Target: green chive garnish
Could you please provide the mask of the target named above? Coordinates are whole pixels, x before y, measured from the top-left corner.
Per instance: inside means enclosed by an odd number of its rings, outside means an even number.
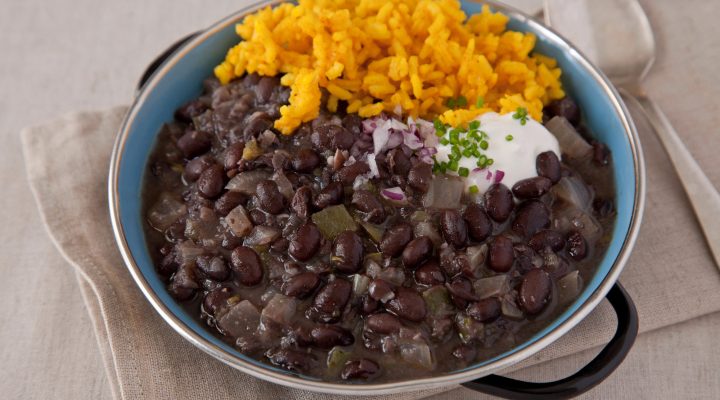
[[[484,103],[484,101],[483,97],[478,97],[475,104],[476,108],[479,108],[483,107]]]
[[[455,104],[456,104],[457,107],[463,107],[467,105],[467,99],[463,96],[459,96],[456,100]]]
[[[505,138],[506,141],[512,141],[514,137],[512,136],[514,135],[508,134]]]
[[[448,164],[447,169],[451,170],[452,171],[457,171],[459,166],[457,160],[453,160],[449,163]]]
[[[469,174],[469,169],[465,167],[460,167],[458,170],[458,175],[462,177],[467,177]]]
[[[483,150],[487,150],[489,146],[488,142],[484,140],[480,142],[480,148]]]
[[[469,123],[469,129],[471,130],[475,130],[479,129],[480,125],[480,121],[476,120],[474,120]]]
[[[471,194],[475,194],[479,193],[479,189],[477,185],[473,185],[469,187],[469,191]]]

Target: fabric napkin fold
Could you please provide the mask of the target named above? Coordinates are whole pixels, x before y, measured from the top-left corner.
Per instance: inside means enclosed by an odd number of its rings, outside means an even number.
[[[158,316],[135,285],[117,250],[110,225],[107,201],[107,172],[114,138],[127,108],[123,106],[103,111],[70,114],[55,121],[25,129],[22,133],[23,148],[29,181],[48,232],[61,254],[78,274],[81,291],[91,317],[106,370],[115,399],[191,399],[200,398],[233,399],[336,399],[340,397],[287,388],[257,379],[222,364],[185,341]],[[621,280],[635,301],[640,314],[640,331],[647,331],[720,310],[720,274],[711,260],[686,199],[658,143],[651,138],[644,143],[648,174],[648,199],[642,232]],[[513,370],[602,345],[612,336],[615,328],[615,317],[608,303],[604,302],[569,333],[539,353],[508,370]],[[431,397],[453,389],[467,399],[468,391],[454,387],[375,398],[412,399]],[[555,376],[552,363],[547,363],[548,376]],[[711,174],[720,175],[720,171],[707,171]]]

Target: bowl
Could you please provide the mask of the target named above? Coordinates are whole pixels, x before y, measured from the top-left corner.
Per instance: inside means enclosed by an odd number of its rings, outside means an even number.
[[[109,209],[116,240],[127,268],[144,295],[154,308],[173,329],[191,343],[217,359],[252,376],[287,386],[321,392],[341,394],[384,394],[463,383],[469,387],[506,396],[521,393],[536,395],[562,390],[584,391],[605,378],[622,360],[632,344],[637,331],[637,318],[632,302],[616,281],[627,261],[637,236],[644,205],[645,181],[643,158],[636,129],[618,93],[606,77],[577,50],[558,34],[516,10],[494,2],[488,2],[492,8],[509,16],[508,29],[534,33],[537,37],[536,50],[557,60],[563,71],[562,80],[565,89],[577,101],[584,113],[586,123],[610,149],[613,155],[617,217],[608,249],[597,270],[580,295],[567,309],[547,326],[523,343],[504,353],[461,370],[429,377],[388,383],[342,383],[330,382],[273,367],[244,355],[215,336],[177,303],[169,294],[156,272],[145,241],[141,201],[142,184],[147,161],[161,126],[172,119],[175,108],[201,94],[203,79],[210,75],[214,66],[223,60],[228,49],[239,40],[233,27],[246,15],[278,1],[265,1],[246,8],[220,21],[170,50],[152,65],[119,131],[112,156],[109,175]],[[607,294],[618,314],[619,325],[617,334],[603,352],[584,369],[585,377],[575,376],[559,382],[521,385],[516,381],[489,375],[527,358],[561,337],[590,313]],[[483,3],[463,1],[461,6],[468,15],[479,12]]]

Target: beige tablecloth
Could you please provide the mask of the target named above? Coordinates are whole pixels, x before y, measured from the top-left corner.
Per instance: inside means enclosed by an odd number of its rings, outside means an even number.
[[[16,197],[2,197],[0,207],[11,212],[3,215],[2,266],[9,284],[1,299],[8,305],[2,315],[0,362],[0,387],[13,398],[77,397],[84,393],[88,399],[109,395],[106,384],[125,398],[178,398],[195,393],[241,398],[261,395],[281,397],[300,394],[253,381],[220,365],[186,344],[161,324],[133,287],[110,278],[112,290],[118,296],[107,296],[107,288],[97,279],[88,285],[89,270],[105,270],[107,275],[126,274],[119,260],[101,256],[113,251],[112,239],[98,228],[104,217],[96,211],[103,206],[105,168],[98,160],[106,160],[111,137],[102,134],[117,122],[118,112],[102,115],[106,129],[65,129],[59,124],[24,135],[28,171],[54,238],[76,267],[84,266],[80,286],[93,323],[107,373],[105,382],[91,353],[73,351],[93,338],[86,321],[78,312],[79,297],[74,293],[73,284],[59,269],[67,267],[46,244],[20,181],[18,153],[3,149],[3,177]],[[648,212],[638,246],[622,279],[636,298],[641,315],[641,330],[646,331],[718,310],[719,273],[713,268],[674,174],[652,136],[643,134],[649,170]],[[720,320],[715,316],[693,320],[689,326],[656,331],[643,336],[619,374],[589,395],[603,398],[677,393],[696,398],[720,397],[717,372],[718,347],[710,345]],[[716,184],[720,181],[718,160],[713,154],[719,142],[712,130],[719,123],[717,113],[703,111],[700,106],[717,111],[718,86],[712,78],[712,60],[717,54],[702,51],[693,39],[694,47],[683,46],[689,36],[710,49],[718,47],[717,36],[701,36],[697,24],[686,27],[684,40],[663,29],[680,17],[666,8],[650,8],[651,17],[658,19],[662,50],[673,47],[673,58],[661,58],[649,88],[665,108],[680,132],[693,132],[684,138]],[[602,308],[579,328],[529,363],[533,363],[604,342],[613,328],[611,314]],[[584,353],[516,373],[528,378],[551,379],[582,365],[591,354]],[[211,393],[210,380],[199,379],[186,366],[199,362],[209,371],[217,371],[222,390]],[[706,2],[696,4],[710,9],[684,14],[702,22],[713,10]],[[95,75],[95,85],[107,85],[113,70]],[[74,157],[81,142],[91,152],[84,158]],[[23,358],[14,349],[13,343],[31,346]],[[90,224],[82,210],[98,214],[100,223]],[[158,322],[145,331],[130,330],[148,320]],[[67,132],[85,132],[85,137],[67,142]],[[52,87],[63,75],[56,73],[43,87]],[[0,110],[4,117],[9,104],[0,99]],[[43,309],[36,318],[21,311]],[[465,398],[471,394],[461,389],[451,395]],[[686,65],[682,60],[699,59],[708,61]],[[63,91],[62,95],[73,100],[76,91]],[[18,43],[19,32],[11,32],[10,38]],[[111,309],[124,304],[118,317]],[[98,122],[96,113],[83,123]],[[45,115],[53,114],[55,109],[45,106]],[[645,385],[612,384],[634,381]],[[7,79],[3,73],[3,84],[18,84]],[[679,96],[690,89],[696,96]],[[43,363],[44,357],[52,357],[53,364]],[[147,6],[156,16],[161,10]],[[29,94],[18,92],[21,101]],[[45,58],[58,57],[51,51]],[[52,15],[40,16],[52,22]],[[667,350],[682,347],[678,353]],[[177,388],[168,382],[180,382]],[[26,66],[32,72],[34,63]]]

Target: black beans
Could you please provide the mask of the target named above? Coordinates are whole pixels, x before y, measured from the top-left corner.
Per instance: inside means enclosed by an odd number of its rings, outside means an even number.
[[[490,186],[490,187],[486,192],[484,196],[485,200],[485,207],[488,215],[494,220],[498,222],[503,222],[508,219],[514,207],[514,201],[512,192],[503,184],[498,183]]]
[[[367,295],[366,295],[362,297],[361,305],[361,309],[360,310],[363,315],[367,315],[377,311],[380,305],[378,301],[373,299]]]
[[[352,185],[356,178],[360,175],[362,175],[370,171],[369,167],[367,163],[362,161],[357,161],[349,165],[343,167],[337,171],[335,175],[335,179],[343,184],[348,186]]]
[[[308,173],[313,171],[320,163],[320,158],[316,152],[309,148],[301,148],[295,155],[292,161],[292,167],[295,171],[299,172]]]
[[[393,257],[400,255],[404,248],[412,239],[413,233],[413,229],[411,225],[403,221],[392,226],[384,232],[383,236],[380,243],[380,249],[384,256]]]
[[[480,242],[484,241],[492,232],[493,227],[492,222],[483,208],[478,204],[473,203],[467,206],[463,216],[467,224],[469,236],[472,240]]]
[[[197,267],[204,276],[217,281],[223,281],[229,276],[229,270],[223,258],[218,256],[214,257],[205,256],[201,256],[196,259]]]
[[[284,209],[284,197],[279,191],[278,184],[271,180],[265,180],[258,183],[256,190],[256,192],[260,208],[269,213],[274,214],[280,214]]]
[[[466,310],[468,315],[476,320],[484,323],[491,322],[498,318],[501,314],[501,307],[500,302],[497,298],[490,297],[470,304]]]
[[[303,186],[298,189],[295,193],[291,201],[291,207],[299,217],[304,218],[308,218],[310,211],[310,203],[312,194],[312,190],[307,186]]]
[[[211,146],[211,139],[209,134],[202,131],[190,130],[178,139],[177,144],[178,149],[182,152],[185,158],[189,159],[202,154],[209,150]]]
[[[508,272],[512,266],[514,259],[513,243],[507,236],[496,236],[489,246],[488,265],[492,270],[499,272]]]
[[[246,195],[240,192],[228,191],[215,201],[214,208],[217,214],[224,217],[233,209],[239,205],[244,205],[248,199]]]
[[[343,273],[351,274],[356,272],[360,269],[363,256],[363,245],[362,240],[358,234],[350,230],[346,230],[338,235],[334,241],[332,255],[333,255],[332,259],[337,270]]]
[[[291,241],[288,248],[289,254],[299,261],[306,261],[313,257],[320,247],[321,237],[321,233],[315,224],[311,223],[306,223],[299,228],[295,236]]]
[[[432,179],[432,165],[422,162],[420,162],[413,166],[410,170],[408,174],[408,184],[414,189],[422,193],[426,193],[428,191],[430,183]]]
[[[239,246],[232,251],[231,256],[231,268],[238,282],[246,286],[253,286],[259,284],[262,280],[264,273],[261,260],[258,254],[251,248],[243,246]]]
[[[186,165],[184,169],[183,176],[186,182],[191,183],[196,181],[204,170],[213,165],[214,163],[210,156],[203,156],[197,157],[189,161]]]
[[[536,161],[536,168],[538,175],[545,177],[551,180],[553,184],[557,183],[561,178],[561,167],[560,162],[557,155],[552,151],[547,151],[538,155]]]
[[[459,276],[454,278],[445,285],[452,296],[457,297],[464,300],[473,301],[478,300],[477,296],[473,292],[473,288],[472,284],[469,279],[462,276]]]
[[[314,356],[308,353],[300,351],[280,348],[275,350],[269,350],[266,354],[266,356],[272,364],[288,370],[300,372],[309,370],[313,365],[315,361]]]
[[[565,243],[563,236],[559,232],[552,230],[541,230],[533,235],[528,242],[528,245],[536,251],[540,251],[547,247],[554,251],[559,251],[564,247]]]
[[[348,346],[354,343],[354,338],[351,332],[341,327],[332,325],[315,326],[311,331],[310,334],[313,344],[317,347],[325,349],[329,349],[335,346]]]
[[[468,230],[465,221],[457,210],[442,210],[440,217],[440,226],[445,240],[456,248],[463,248],[467,242]]]
[[[349,300],[352,289],[351,283],[346,280],[337,277],[336,279],[328,283],[318,291],[313,301],[311,312],[315,320],[328,323],[337,321],[342,313],[342,311]]]
[[[197,184],[198,192],[203,196],[207,198],[213,198],[222,193],[224,186],[224,176],[225,176],[223,167],[218,164],[214,164],[203,171],[198,178]]]
[[[388,152],[386,162],[389,169],[392,173],[398,175],[402,176],[406,176],[410,170],[411,164],[409,157],[405,154],[403,150],[399,148],[397,148]]]
[[[223,309],[228,306],[228,301],[234,294],[233,290],[229,288],[225,287],[220,287],[222,288],[217,288],[207,293],[203,300],[203,311],[211,315],[216,315],[218,311]]]
[[[399,319],[394,315],[386,313],[379,313],[370,315],[366,318],[365,325],[368,329],[374,332],[381,334],[390,334],[399,332],[401,327],[401,323]]]
[[[431,239],[426,236],[421,236],[410,241],[402,252],[402,259],[403,263],[406,268],[414,268],[418,266],[432,255],[433,249],[433,244]]]
[[[224,156],[223,163],[225,170],[230,170],[234,168],[238,167],[238,163],[242,160],[242,156],[244,148],[244,142],[238,142],[229,146],[226,151]]]
[[[267,113],[260,111],[256,111],[248,117],[247,122],[243,131],[243,136],[247,139],[255,137],[267,130],[272,128],[273,122]]]
[[[533,200],[524,202],[518,209],[514,220],[512,224],[512,230],[519,235],[527,238],[533,235],[542,229],[547,228],[550,224],[550,212],[545,204],[537,200]]]
[[[417,283],[430,286],[441,284],[445,283],[445,278],[443,273],[437,260],[431,259],[422,264],[414,273],[415,279]]]
[[[263,76],[257,83],[254,87],[254,89],[258,103],[263,104],[269,101],[271,97],[274,88],[279,85],[279,79],[275,77]]]
[[[183,265],[178,268],[176,273],[172,276],[170,284],[168,286],[168,290],[173,297],[178,300],[186,300],[192,298],[199,286],[196,281],[196,277],[194,271],[190,266]]]
[[[342,126],[330,124],[325,124],[316,128],[311,137],[314,146],[320,150],[338,150],[336,149],[346,150],[350,149],[355,139],[353,134]]]
[[[519,289],[519,305],[527,314],[537,314],[544,308],[550,296],[552,283],[549,274],[543,270],[535,267],[524,276]]]
[[[579,261],[585,258],[587,254],[587,243],[585,239],[581,233],[577,231],[574,231],[568,234],[567,241],[568,254],[573,260]]]
[[[318,286],[320,282],[319,276],[315,272],[306,271],[292,276],[282,284],[282,291],[285,295],[302,299],[310,295]]]
[[[381,279],[374,279],[369,285],[368,289],[368,293],[371,298],[378,301],[386,302],[394,297],[394,293],[392,285],[385,281]]]
[[[338,182],[330,182],[326,187],[322,189],[313,202],[314,206],[318,209],[322,209],[327,207],[331,205],[334,205],[342,203],[344,196],[344,192],[343,185]]]
[[[565,117],[571,124],[576,125],[580,124],[581,115],[580,110],[576,103],[568,96],[561,99],[551,102],[545,109],[550,117],[555,116]]]
[[[540,197],[549,191],[552,186],[552,181],[548,178],[541,176],[529,178],[518,181],[515,185],[513,185],[512,191],[515,196],[520,199],[527,199]]]
[[[207,104],[199,100],[193,100],[187,103],[186,103],[176,110],[174,115],[176,119],[187,123],[192,122],[193,118],[198,116],[205,112],[208,108]]]
[[[425,317],[427,312],[424,300],[416,291],[402,287],[400,287],[396,292],[396,296],[386,304],[386,309],[400,318],[415,322],[421,322]]]
[[[359,360],[348,361],[343,368],[340,375],[343,380],[354,380],[358,379],[362,380],[366,380],[375,376],[380,372],[380,368],[376,362],[364,358]]]
[[[383,206],[379,199],[372,193],[366,190],[356,190],[353,195],[352,200],[352,204],[355,208],[363,213],[367,221],[377,224],[381,223],[385,220],[386,214]]]

